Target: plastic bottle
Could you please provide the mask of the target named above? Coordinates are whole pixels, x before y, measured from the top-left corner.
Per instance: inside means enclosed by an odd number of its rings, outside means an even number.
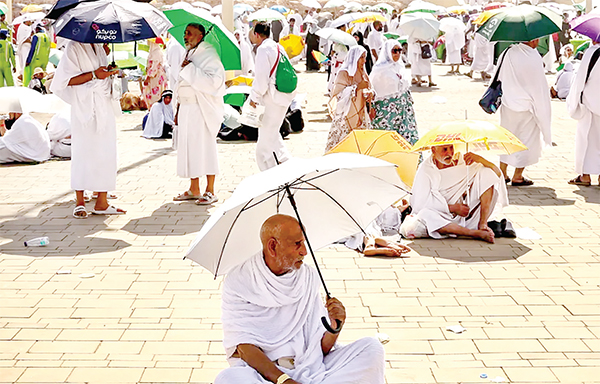
[[[24,243],[25,246],[35,247],[44,246],[48,245],[50,242],[48,237],[42,237],[38,238],[35,238],[25,242]]]

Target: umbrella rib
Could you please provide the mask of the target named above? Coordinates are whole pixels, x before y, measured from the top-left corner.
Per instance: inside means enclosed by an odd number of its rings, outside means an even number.
[[[215,274],[214,279],[216,280],[218,273],[218,272],[223,255],[226,244],[235,224],[239,218],[242,212],[244,212],[247,206],[251,203],[253,199],[251,199],[238,213],[235,218],[230,227],[224,240],[223,244],[217,264],[217,266],[215,270]]]

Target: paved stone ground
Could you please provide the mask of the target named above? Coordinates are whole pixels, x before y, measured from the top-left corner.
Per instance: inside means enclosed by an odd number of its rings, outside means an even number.
[[[168,141],[150,141],[140,138],[140,112],[119,118],[119,148],[118,205],[128,210],[127,216],[72,220],[73,195],[69,187],[69,161],[52,161],[37,165],[4,166],[0,170],[0,382],[66,382],[79,383],[190,382],[209,383],[226,364],[221,343],[220,304],[221,279],[214,280],[208,271],[181,258],[212,210],[187,203],[172,203],[172,197],[188,188],[185,181],[175,177],[175,154]],[[573,176],[574,123],[567,115],[564,103],[553,101],[553,129],[556,146],[546,151],[541,162],[525,172],[537,184],[525,189],[508,188],[512,205],[506,213],[517,227],[530,227],[544,237],[536,241],[500,239],[496,245],[464,240],[417,240],[408,259],[364,258],[342,247],[333,247],[317,252],[331,291],[346,304],[349,319],[341,338],[345,342],[384,331],[392,339],[386,346],[387,383],[423,383],[490,382],[479,375],[485,372],[490,379],[500,376],[511,382],[566,383],[600,381],[600,252],[599,239],[600,187],[572,187],[565,182]],[[481,82],[461,76],[444,76],[447,66],[434,67],[439,89],[414,89],[419,127],[423,132],[445,121],[469,117],[497,121],[497,117],[484,115],[476,103],[484,89]],[[296,156],[311,157],[322,154],[329,125],[325,112],[325,74],[300,75],[300,91],[309,92],[305,133],[291,136],[287,144]],[[253,143],[220,143],[219,148],[221,171],[217,187],[221,203],[244,177],[256,172]],[[24,248],[23,240],[44,235],[51,237],[50,247]],[[461,323],[468,331],[455,335],[444,328]],[[447,98],[446,104],[431,104],[433,95]],[[72,274],[60,275],[56,271],[70,269]],[[86,279],[79,275],[91,273],[96,276]]]

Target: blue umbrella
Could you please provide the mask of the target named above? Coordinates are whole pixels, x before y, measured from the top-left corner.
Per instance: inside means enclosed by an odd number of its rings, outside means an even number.
[[[56,35],[67,39],[85,43],[120,43],[156,37],[169,29],[172,25],[163,13],[151,5],[130,0],[99,0],[79,4],[59,17],[55,25]]]
[[[242,3],[238,4],[235,4],[234,7],[234,11],[239,10],[241,13],[246,12],[250,13],[255,11],[255,8],[250,5]]]
[[[270,9],[277,11],[283,14],[289,12],[289,9],[281,5],[273,5],[275,6],[271,6]]]

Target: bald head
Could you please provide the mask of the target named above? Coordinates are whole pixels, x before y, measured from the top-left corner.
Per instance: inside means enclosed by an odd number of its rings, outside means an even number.
[[[281,275],[301,267],[303,258],[306,254],[306,248],[304,244],[304,236],[300,226],[296,218],[287,215],[277,214],[267,219],[263,224],[260,231],[260,237],[263,247],[263,251],[265,262],[271,271],[276,275]]]

